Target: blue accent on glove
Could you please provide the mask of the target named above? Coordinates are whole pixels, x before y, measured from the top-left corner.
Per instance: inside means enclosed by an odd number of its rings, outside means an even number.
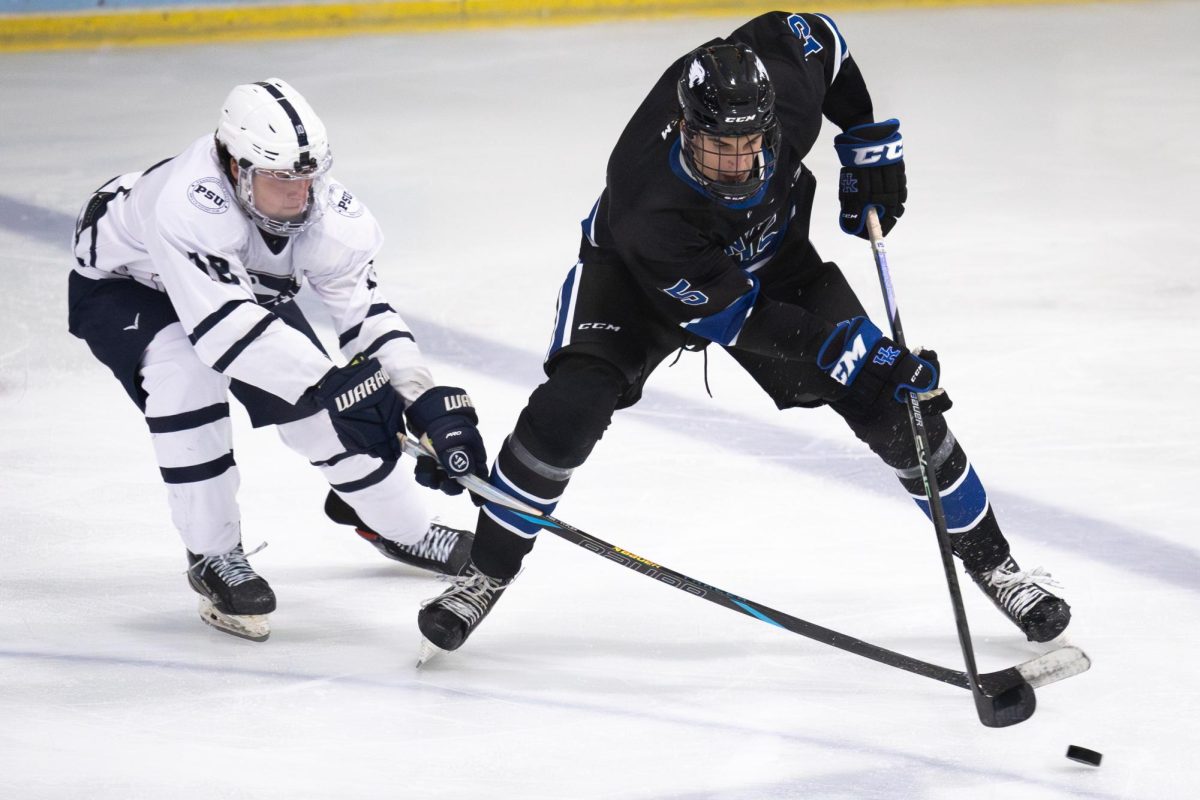
[[[929,351],[921,351],[927,358],[905,351],[888,338],[866,317],[856,317],[837,324],[818,352],[817,365],[847,390],[832,392],[827,398],[861,411],[873,407],[882,397],[889,396],[897,402],[904,402],[904,394],[910,391],[920,394],[931,392],[938,387],[939,371],[936,355]]]
[[[841,204],[840,225],[844,232],[866,239],[865,225],[868,209],[875,208],[879,217],[883,234],[887,234],[903,214],[907,191],[903,153],[903,139],[900,133],[898,120],[890,119],[885,121],[854,126],[835,137],[834,143],[842,168],[839,183],[839,200]]]
[[[861,124],[848,129],[834,138],[835,149],[843,166],[852,167],[867,167],[898,163],[903,160],[903,138],[899,131],[900,122],[896,119],[890,119],[882,122]]]
[[[881,332],[867,317],[857,317],[837,324],[834,331],[826,340],[818,352],[817,365],[839,383],[848,387],[852,385],[863,367],[867,356],[883,337]]]
[[[756,277],[747,273],[750,286],[746,292],[721,311],[684,325],[685,329],[704,338],[722,345],[729,345],[739,334],[759,294],[760,284]]]
[[[921,394],[931,392],[938,387],[939,379],[939,371],[937,363],[912,353],[905,353],[896,365],[896,369],[900,375],[910,375],[909,379],[896,380],[893,398],[896,402],[905,402],[905,393],[910,392]]]

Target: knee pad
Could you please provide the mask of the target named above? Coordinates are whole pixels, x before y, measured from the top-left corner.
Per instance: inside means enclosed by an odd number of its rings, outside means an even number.
[[[147,397],[147,416],[160,416],[180,413],[227,401],[228,378],[201,362],[178,323],[162,329],[146,349],[139,371],[141,386]]]
[[[295,421],[283,423],[276,426],[276,431],[282,442],[291,450],[303,456],[311,463],[318,464],[329,460],[345,452],[346,448],[337,435],[327,414],[319,412]]]
[[[582,464],[609,425],[613,412],[628,383],[617,368],[600,359],[588,356],[566,356],[558,363],[548,380],[533,392],[517,423],[514,436],[536,459],[554,467],[572,469]]]

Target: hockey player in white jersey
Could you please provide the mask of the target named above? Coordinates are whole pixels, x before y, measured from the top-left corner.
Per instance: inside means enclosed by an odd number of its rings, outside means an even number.
[[[201,597],[201,618],[226,632],[256,640],[266,639],[276,599],[267,582],[253,571],[243,550],[228,400],[230,392],[244,405],[254,426],[275,425],[283,442],[318,468],[331,485],[325,512],[337,522],[352,525],[387,557],[441,572],[456,574],[467,561],[472,534],[432,524],[414,479],[395,467],[400,456],[396,435],[405,426],[431,440],[439,458],[416,463],[416,483],[455,494],[463,490],[449,475],[486,475],[487,460],[471,401],[462,389],[436,385],[405,323],[380,292],[372,264],[383,236],[370,211],[330,175],[332,156],[324,125],[304,98],[288,84],[275,78],[234,87],[222,107],[217,133],[203,135],[176,157],[108,181],[86,202],[75,229],[75,268],[69,278],[69,327],[111,371],[145,415],[175,524],[187,549],[188,582]],[[332,362],[292,298],[306,281],[331,314],[347,365]]]

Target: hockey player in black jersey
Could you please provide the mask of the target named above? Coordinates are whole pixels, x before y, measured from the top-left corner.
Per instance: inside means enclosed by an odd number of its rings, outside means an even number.
[[[843,165],[839,185],[842,230],[865,238],[866,209],[876,208],[886,234],[902,215],[907,192],[899,121],[877,121],[863,77],[834,21],[822,14],[772,12],[753,19],[725,38],[712,41],[670,64],[625,128],[608,162],[606,187],[584,222],[580,253],[561,290],[554,338],[544,367],[549,379],[534,391],[492,468],[492,484],[549,514],[607,427],[614,411],[634,405],[655,366],[677,349],[722,345],[781,408],[829,406],[884,461],[928,514],[903,398],[909,390],[920,394],[954,551],[976,583],[1031,640],[1048,641],[1068,626],[1069,606],[1046,589],[1050,578],[1043,570],[1023,571],[1012,556],[980,480],[942,415],[951,403],[939,384],[939,363],[934,352],[904,353],[872,323],[836,264],[822,261],[807,236],[816,180],[802,161],[816,142],[824,116],[842,130],[833,140]],[[417,622],[428,644],[440,650],[458,649],[506,590],[534,543],[539,526],[491,502],[481,509],[469,567],[444,594],[424,605]]]

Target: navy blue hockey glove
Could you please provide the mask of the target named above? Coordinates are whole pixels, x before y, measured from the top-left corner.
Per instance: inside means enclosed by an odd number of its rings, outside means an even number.
[[[923,349],[917,354],[904,351],[888,338],[866,317],[857,317],[839,323],[823,344],[817,356],[817,365],[846,388],[846,392],[835,399],[857,410],[867,411],[887,396],[897,402],[905,402],[905,392],[916,392],[920,398],[923,412],[928,414],[944,412],[952,406],[949,397],[938,385],[940,373],[936,352]]]
[[[470,398],[462,388],[438,386],[426,391],[405,410],[409,428],[417,437],[427,437],[436,455],[436,459],[425,456],[419,457],[415,470],[415,478],[419,484],[452,495],[462,494],[463,486],[452,478],[472,474],[486,481],[488,476],[486,451],[477,427],[478,418]],[[482,506],[483,500],[472,495],[472,501]]]
[[[327,410],[338,438],[350,453],[364,453],[388,460],[397,460],[401,454],[397,434],[403,430],[403,404],[400,395],[390,384],[386,373],[377,359],[360,355],[355,356],[345,367],[331,369],[317,385],[307,390],[300,403],[314,408]]]
[[[876,207],[884,236],[890,231],[904,212],[904,203],[907,199],[907,192],[903,152],[903,142],[897,119],[855,126],[836,136],[834,142],[842,167],[839,186],[839,200],[841,204],[840,225],[844,232],[867,239],[866,224],[867,208]]]

